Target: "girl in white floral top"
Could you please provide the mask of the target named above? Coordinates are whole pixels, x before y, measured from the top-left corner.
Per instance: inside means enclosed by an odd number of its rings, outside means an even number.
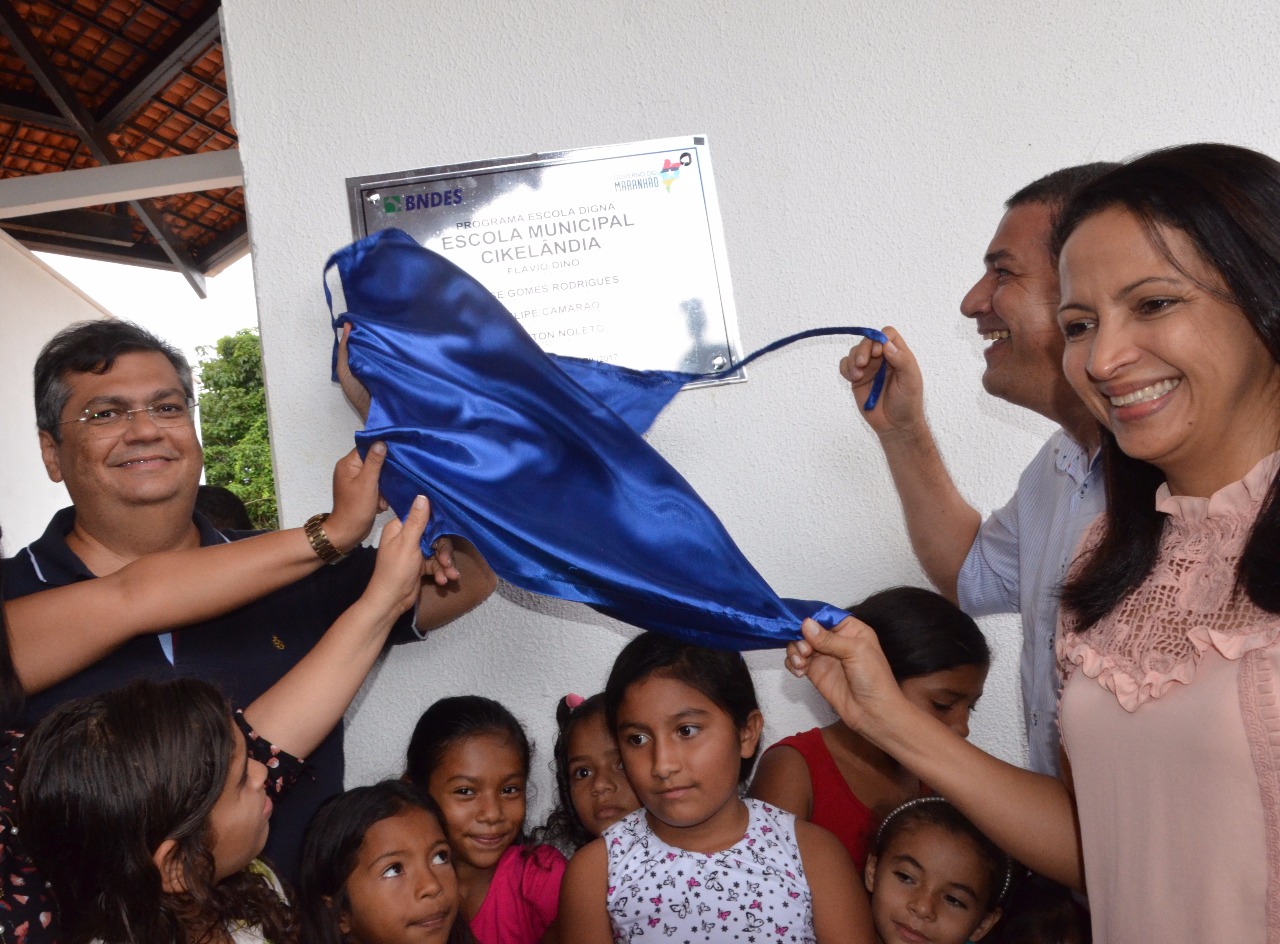
[[[795,944],[874,941],[869,905],[848,854],[832,833],[758,800],[742,800],[741,793],[756,758],[763,721],[749,672],[740,654],[699,647],[648,632],[631,641],[617,657],[605,690],[606,717],[617,736],[625,773],[643,807],[620,820],[574,855],[564,879],[559,927],[576,942],[591,944],[648,939],[706,942],[767,940]]]

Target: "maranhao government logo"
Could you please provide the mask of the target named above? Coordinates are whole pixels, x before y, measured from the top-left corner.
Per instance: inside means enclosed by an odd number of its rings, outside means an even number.
[[[641,170],[622,175],[614,179],[615,192],[665,188],[669,194],[672,186],[678,179],[681,168],[688,166],[693,162],[691,152],[683,152],[676,158],[665,157],[661,170]]]

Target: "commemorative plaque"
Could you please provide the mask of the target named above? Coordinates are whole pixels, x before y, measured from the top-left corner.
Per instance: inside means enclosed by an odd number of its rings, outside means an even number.
[[[348,179],[347,186],[355,238],[389,227],[399,228],[469,273],[496,295],[544,350],[637,368],[717,373],[714,383],[745,379],[736,365],[742,354],[706,136],[690,136],[608,147],[585,148]]]

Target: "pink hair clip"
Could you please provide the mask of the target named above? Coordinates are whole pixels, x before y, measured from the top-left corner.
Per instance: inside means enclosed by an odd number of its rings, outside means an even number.
[[[570,711],[576,710],[585,700],[581,695],[570,693],[565,696],[564,700]]]

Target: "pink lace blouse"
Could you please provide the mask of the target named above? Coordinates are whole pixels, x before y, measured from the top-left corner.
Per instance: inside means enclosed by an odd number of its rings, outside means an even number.
[[[1280,461],[1280,452],[1263,460],[1242,479],[1207,498],[1173,497],[1165,485],[1156,492],[1156,507],[1168,516],[1156,567],[1144,583],[1103,620],[1081,635],[1065,614],[1058,630],[1057,651],[1064,679],[1060,724],[1074,779],[1095,940],[1113,942],[1152,940],[1280,943],[1280,644],[1280,616],[1262,610],[1233,589],[1237,562]],[[1088,547],[1100,534],[1101,520],[1086,533],[1081,546]]]

